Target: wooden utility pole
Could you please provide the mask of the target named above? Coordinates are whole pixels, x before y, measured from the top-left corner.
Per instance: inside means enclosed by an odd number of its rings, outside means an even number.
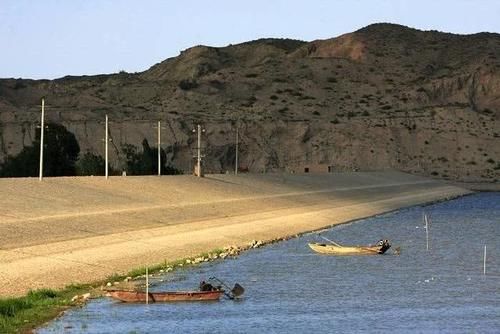
[[[39,177],[39,181],[42,181],[43,177],[43,160],[44,140],[44,98],[42,98],[41,103],[41,117],[40,136],[40,154]]]
[[[161,121],[158,121],[158,143],[157,147],[158,151],[158,176],[161,176]]]
[[[196,132],[197,132],[197,156],[196,154],[197,162],[197,167],[196,173],[198,177],[201,177],[202,176],[201,167],[201,160],[203,156],[201,154],[201,133],[205,131],[199,123],[197,126],[197,129],[192,129],[193,133]]]
[[[108,116],[106,113],[105,124],[105,178],[107,179],[109,178],[108,171],[108,145],[109,141],[108,136]]]
[[[200,177],[201,177],[201,126],[199,123],[197,126],[197,167],[197,176]]]
[[[238,162],[239,140],[239,131],[238,122],[236,125],[236,138],[235,155],[235,175],[239,174],[238,173]]]

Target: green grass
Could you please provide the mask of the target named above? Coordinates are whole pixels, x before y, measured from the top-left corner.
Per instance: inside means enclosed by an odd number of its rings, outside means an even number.
[[[31,291],[25,296],[13,298],[0,299],[0,333],[23,333],[28,332],[34,328],[57,316],[60,312],[69,307],[76,304],[70,299],[77,294],[81,294],[88,290],[90,286],[77,286],[71,285],[62,290],[58,291],[50,289],[43,289]]]
[[[114,274],[110,276],[105,280],[91,284],[79,285],[69,285],[61,290],[43,289],[31,291],[25,296],[21,297],[0,299],[0,333],[28,333],[33,329],[56,317],[64,310],[78,304],[70,300],[76,295],[80,295],[85,293],[108,282],[122,281],[125,277],[137,277],[145,274],[145,267],[130,270],[126,275],[118,274]],[[169,268],[174,269],[189,266],[186,262],[187,259],[192,259],[198,257],[208,257],[209,254],[215,254],[219,255],[225,250],[221,249],[215,249],[209,252],[201,254],[197,256],[169,262],[165,261],[162,263],[149,266],[147,271],[151,274]]]

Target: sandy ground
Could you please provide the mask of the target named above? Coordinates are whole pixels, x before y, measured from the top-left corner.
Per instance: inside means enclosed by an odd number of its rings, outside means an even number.
[[[61,178],[48,178],[41,182],[33,178],[13,179],[0,179],[0,282],[0,296],[20,295],[31,289],[44,287],[59,288],[71,283],[91,282],[103,279],[114,273],[125,273],[134,268],[191,256],[217,248],[232,245],[242,246],[254,240],[270,240],[293,235],[404,207],[453,197],[469,193],[466,189],[436,181],[397,172],[327,174],[210,175],[201,179],[191,176],[139,177],[112,177],[107,181],[99,177]]]

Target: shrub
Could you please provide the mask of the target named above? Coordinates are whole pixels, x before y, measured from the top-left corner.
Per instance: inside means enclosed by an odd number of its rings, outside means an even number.
[[[257,98],[255,96],[251,96],[248,100],[240,104],[241,106],[246,107],[252,107],[257,100]]]
[[[76,162],[76,174],[80,176],[101,175],[105,175],[105,161],[102,156],[93,153],[88,151]]]
[[[15,90],[22,89],[27,87],[25,83],[22,80],[18,79],[17,79],[15,84],[14,87]]]
[[[46,289],[41,289],[33,291],[34,290],[29,291],[28,295],[27,296],[32,299],[38,299],[55,298],[59,296],[60,294],[54,290],[44,288]]]
[[[27,300],[14,298],[12,298],[8,299],[0,300],[0,315],[4,317],[12,317],[16,315],[19,311],[30,308],[32,304]]]
[[[79,145],[73,133],[69,132],[63,125],[52,123],[48,123],[45,131],[43,171],[44,176],[73,176],[76,174],[75,165],[80,149]],[[40,134],[40,130],[37,130],[33,144],[24,148],[17,156],[8,156],[6,160],[0,166],[0,177],[21,177],[38,176],[39,172]]]
[[[180,81],[178,85],[182,90],[190,90],[195,88],[198,87],[198,84],[196,80],[192,79],[184,79]]]
[[[136,175],[149,175],[158,173],[157,161],[158,149],[155,147],[150,147],[148,142],[145,138],[142,143],[143,148],[141,153],[135,146],[130,144],[126,144],[122,146],[122,151],[126,158],[126,166],[127,174]],[[161,171],[162,175],[182,174],[182,171],[175,168],[167,163],[165,150],[161,149],[160,155]]]

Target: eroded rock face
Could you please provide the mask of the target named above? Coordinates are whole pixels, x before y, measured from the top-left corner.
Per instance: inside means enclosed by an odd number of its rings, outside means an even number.
[[[187,172],[192,170],[197,137],[191,131],[199,121],[207,129],[202,138],[206,171],[223,172],[234,169],[236,123],[240,130],[240,167],[255,172],[274,170],[303,171],[306,165],[332,166],[334,170],[396,169],[428,175],[473,181],[488,181],[500,179],[500,35],[494,34],[459,35],[421,31],[391,24],[376,24],[337,38],[308,43],[291,40],[266,39],[220,48],[200,46],[189,49],[141,73],[70,77],[53,80],[0,80],[0,161],[8,154],[15,154],[33,141],[40,114],[40,98],[45,95],[47,120],[60,122],[76,135],[83,153],[89,150],[103,155],[104,119],[106,113],[110,116],[111,162],[117,169],[125,165],[121,147],[124,143],[139,146],[145,137],[152,146],[156,145],[156,121],[163,120],[162,144],[174,166]]]

